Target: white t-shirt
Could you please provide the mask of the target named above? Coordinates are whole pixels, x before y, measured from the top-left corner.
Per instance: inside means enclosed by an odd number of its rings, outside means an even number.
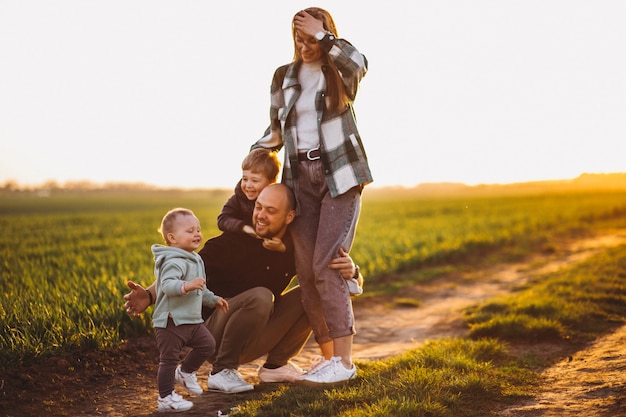
[[[323,75],[321,68],[321,61],[317,61],[312,63],[302,63],[299,71],[298,78],[302,89],[299,97],[295,104],[297,118],[296,123],[298,152],[305,152],[311,149],[319,147],[319,136],[317,126],[317,112],[315,106],[315,99],[317,91],[319,91]]]

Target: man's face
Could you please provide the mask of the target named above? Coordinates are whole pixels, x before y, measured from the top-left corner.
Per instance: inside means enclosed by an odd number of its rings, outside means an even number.
[[[282,238],[286,230],[288,225],[295,218],[295,214],[294,210],[290,210],[284,190],[279,187],[275,187],[269,186],[262,191],[256,201],[252,219],[255,230],[260,237],[267,238],[277,237]]]

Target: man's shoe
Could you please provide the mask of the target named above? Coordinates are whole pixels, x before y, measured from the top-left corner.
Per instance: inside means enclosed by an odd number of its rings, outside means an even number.
[[[270,369],[262,367],[259,369],[258,376],[260,381],[266,383],[293,382],[299,377],[303,375],[304,371],[296,365],[290,362],[286,363],[288,364],[275,369]]]
[[[351,369],[345,368],[341,361],[341,357],[333,357],[329,360],[325,361],[316,368],[299,378],[298,377],[298,382],[304,384],[316,385],[319,384],[329,384],[346,381],[352,379],[356,376],[356,366],[352,365]]]
[[[193,403],[184,399],[173,390],[172,393],[164,398],[158,397],[158,412],[180,412],[189,410],[193,407]]]
[[[252,390],[254,389],[253,385],[246,382],[236,369],[223,369],[223,370],[213,375],[209,376],[207,385],[210,391],[226,393],[237,393]]]
[[[181,370],[181,364],[175,369],[175,379],[177,383],[181,385],[190,393],[196,395],[201,395],[203,392],[203,390],[198,383],[196,373],[186,373]]]

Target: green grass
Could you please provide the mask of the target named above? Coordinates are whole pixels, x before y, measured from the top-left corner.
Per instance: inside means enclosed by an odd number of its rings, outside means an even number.
[[[207,237],[218,233],[215,220],[221,207],[215,199],[207,198],[208,194],[148,193],[137,196],[121,195],[74,195],[49,198],[21,198],[0,200],[0,250],[3,254],[0,263],[0,366],[10,367],[30,362],[43,356],[79,349],[108,349],[127,337],[152,331],[150,314],[131,320],[124,310],[122,296],[127,292],[125,281],[132,280],[148,284],[154,279],[150,245],[161,241],[157,229],[164,213],[173,206],[183,205],[194,210],[204,224],[204,232]]]
[[[156,230],[164,213],[172,207],[183,206],[194,210],[202,223],[205,239],[217,234],[216,218],[230,191],[183,192],[179,191],[139,191],[135,193],[102,191],[85,193],[56,193],[44,198],[20,194],[3,194],[0,200],[0,317],[0,367],[9,367],[31,362],[44,356],[79,349],[109,349],[126,338],[152,331],[149,315],[131,320],[122,308],[127,279],[149,285],[153,279],[153,264],[149,246],[162,240]],[[467,192],[462,195],[430,196],[401,192],[383,194],[375,191],[365,193],[357,239],[352,254],[366,276],[366,291],[362,299],[384,292],[400,293],[406,285],[432,279],[469,263],[519,258],[525,254],[550,246],[550,241],[559,236],[593,233],[596,229],[624,225],[626,216],[626,193],[622,191],[577,191],[563,192],[552,190],[515,195],[489,195]]]
[[[343,385],[326,388],[320,387],[282,386],[275,390],[269,390],[262,394],[260,399],[246,402],[235,415],[276,417],[283,416],[394,416],[401,417],[473,415],[481,415],[464,409],[465,399],[477,396],[484,398],[518,396],[506,387],[512,381],[511,374],[501,375],[498,364],[510,363],[510,355],[504,350],[503,345],[494,340],[473,341],[460,339],[449,339],[430,343],[421,348],[384,361],[359,363],[359,375],[355,380]],[[528,371],[519,369],[515,373],[514,379],[527,380],[529,375]],[[508,384],[502,383],[506,376]]]
[[[547,363],[532,354],[514,355],[508,347],[520,343],[567,343],[572,349],[624,322],[626,315],[626,246],[622,246],[592,258],[574,267],[541,277],[511,295],[489,301],[467,310],[470,338],[437,340],[388,360],[358,363],[359,377],[343,386],[326,388],[261,385],[253,393],[233,397],[233,403],[241,407],[240,416],[485,416],[532,393],[539,368]],[[121,307],[127,279],[149,284],[153,279],[150,245],[161,240],[156,230],[164,212],[177,205],[193,209],[202,222],[205,239],[218,233],[214,221],[229,193],[140,192],[135,194],[113,193],[62,194],[45,198],[13,197],[0,199],[0,360],[0,369],[34,362],[46,356],[76,350],[114,349],[122,339],[152,331],[149,314],[131,320]],[[405,286],[477,265],[520,258],[529,253],[551,250],[553,238],[590,235],[601,229],[626,226],[626,194],[622,191],[544,191],[511,195],[487,195],[483,193],[429,197],[400,193],[365,196],[357,240],[352,254],[367,276],[366,292],[359,301],[382,292],[400,293]],[[395,300],[414,309],[420,306],[406,297]]]
[[[626,251],[623,247],[615,250],[609,250],[574,268],[562,270],[541,278],[515,294],[490,300],[468,310],[467,319],[470,329],[470,336],[475,338],[486,337],[497,337],[504,340],[515,341],[535,341],[575,339],[584,341],[613,326],[624,321],[626,313]]]
[[[566,193],[555,192],[529,195],[486,196],[480,195],[437,197],[388,196],[379,198],[375,195],[364,204],[362,217],[359,225],[357,241],[354,251],[355,257],[369,276],[375,277],[397,271],[407,271],[426,265],[443,265],[471,260],[497,252],[503,261],[518,259],[540,247],[548,247],[555,236],[587,233],[600,223],[610,222],[616,219],[623,224],[626,216],[625,194],[601,192],[574,192]]]

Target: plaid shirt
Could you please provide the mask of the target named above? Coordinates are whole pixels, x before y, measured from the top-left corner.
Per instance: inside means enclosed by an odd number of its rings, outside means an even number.
[[[336,197],[356,186],[363,186],[373,181],[362,142],[356,126],[356,121],[352,105],[356,95],[359,83],[367,71],[367,59],[348,42],[342,39],[326,37],[319,43],[340,72],[350,103],[340,112],[333,114],[326,109],[326,80],[323,76],[316,94],[315,104],[318,116],[318,128],[320,143],[321,158],[325,171],[326,180],[331,196]],[[263,137],[253,145],[252,149],[259,147],[278,150],[284,145],[286,153],[282,182],[290,186],[298,196],[297,168],[298,164],[298,154],[295,104],[301,92],[301,87],[298,81],[298,71],[301,65],[300,60],[277,68],[272,81],[271,92],[270,124]],[[328,70],[324,65],[322,72]]]

